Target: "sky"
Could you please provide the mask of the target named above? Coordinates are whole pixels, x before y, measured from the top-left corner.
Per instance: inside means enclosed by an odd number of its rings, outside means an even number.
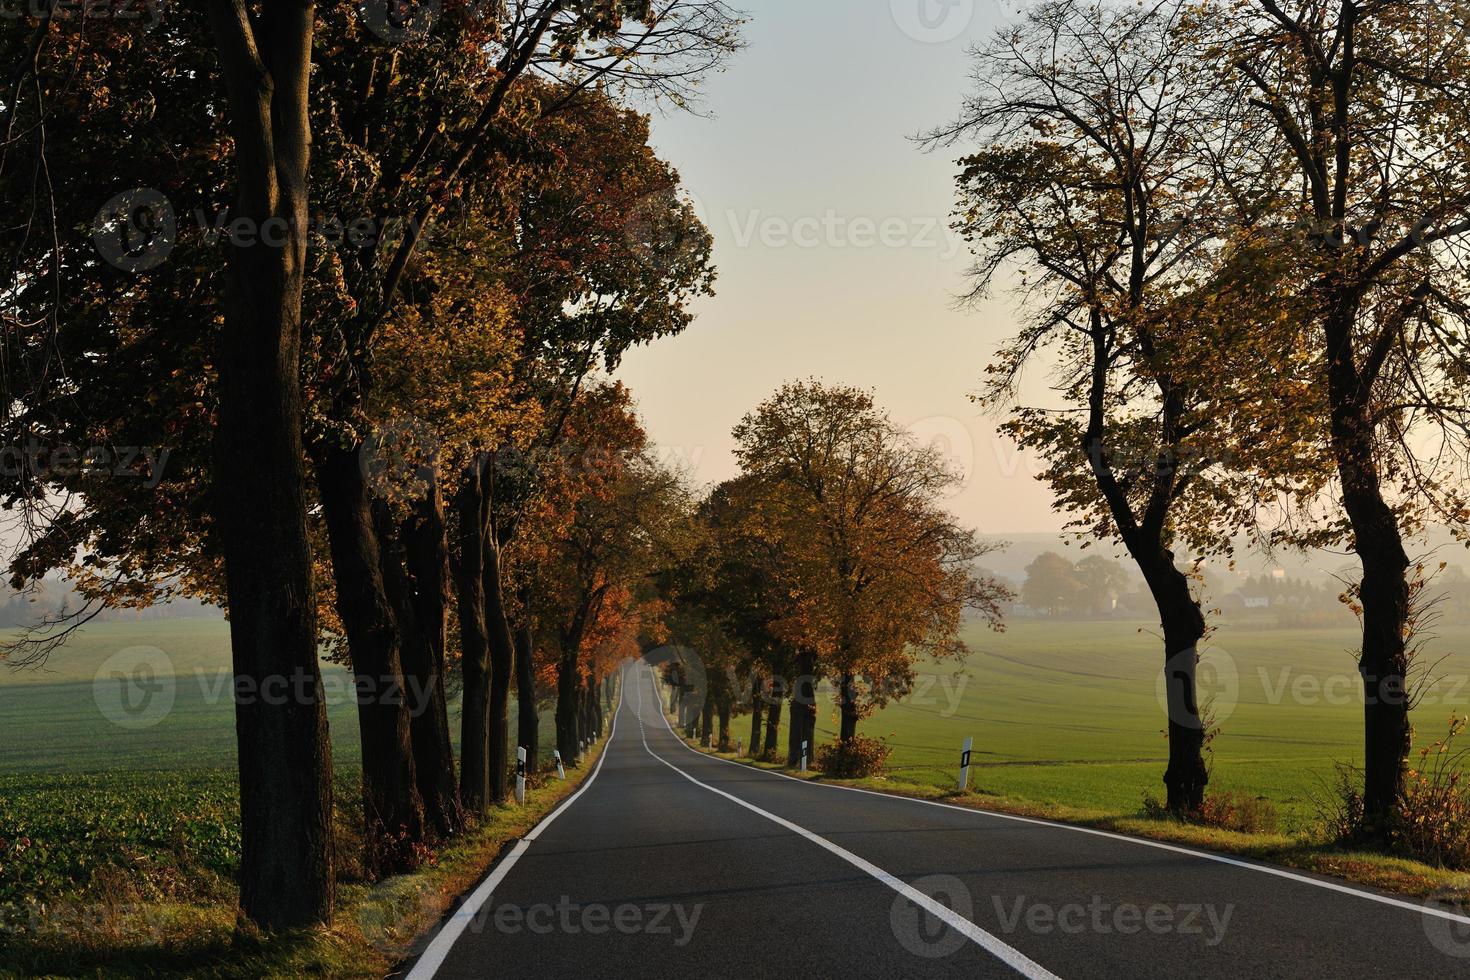
[[[685,334],[632,352],[617,375],[632,388],[652,436],[667,455],[688,465],[697,484],[713,483],[735,475],[730,429],[786,380],[809,377],[871,389],[895,421],[949,451],[967,480],[948,505],[963,521],[987,534],[1053,531],[1062,525],[1046,488],[1033,479],[1037,467],[995,432],[995,419],[970,402],[989,356],[1014,328],[1016,307],[1003,293],[977,309],[956,309],[968,262],[964,246],[948,228],[959,147],[925,153],[911,137],[953,118],[970,87],[968,47],[989,37],[1004,21],[1001,0],[733,0],[752,17],[746,35],[750,46],[705,86],[704,116],[654,113],[655,146],[678,171],[716,241],[717,297],[698,303],[696,320]]]

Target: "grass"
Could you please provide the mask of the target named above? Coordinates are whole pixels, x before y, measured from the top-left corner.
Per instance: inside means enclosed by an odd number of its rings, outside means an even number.
[[[1157,685],[1162,646],[1150,627],[1128,622],[1048,622],[1019,620],[998,636],[975,628],[968,636],[973,651],[964,664],[925,665],[912,696],[889,706],[861,724],[862,733],[885,739],[893,750],[888,767],[893,779],[939,789],[954,788],[963,739],[973,737],[971,787],[989,795],[1115,813],[1137,812],[1145,794],[1161,795],[1167,747]],[[1304,831],[1318,818],[1316,800],[1331,794],[1338,765],[1361,763],[1361,688],[1351,651],[1356,640],[1353,629],[1269,630],[1242,624],[1222,627],[1203,650],[1202,691],[1213,699],[1221,730],[1213,751],[1212,789],[1269,798],[1278,807],[1284,831]],[[1452,712],[1470,713],[1470,629],[1446,630],[1427,650],[1438,680],[1413,719],[1427,735],[1441,730]],[[819,738],[835,738],[837,717],[826,709],[818,718]]]
[[[527,832],[589,773],[594,757],[564,783],[553,779],[533,783],[525,807],[497,807],[471,831],[449,844],[416,874],[375,884],[364,880],[352,858],[360,849],[360,752],[353,705],[344,670],[326,668],[336,769],[339,899],[334,927],[266,937],[237,928],[238,809],[232,700],[228,684],[228,627],[219,621],[183,620],[93,625],[51,658],[45,670],[0,673],[0,728],[7,738],[0,778],[0,976],[147,976],[236,977],[287,976],[380,977],[405,955],[414,937],[435,924],[453,899],[473,885],[507,844]],[[118,726],[108,715],[109,657],[143,646],[173,693],[172,705],[147,727]],[[542,745],[551,746],[554,721],[546,711]]]

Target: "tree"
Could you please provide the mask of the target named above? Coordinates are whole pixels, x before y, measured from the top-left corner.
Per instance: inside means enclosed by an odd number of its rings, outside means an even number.
[[[1026,577],[1021,594],[1022,600],[1027,606],[1054,614],[1075,608],[1084,587],[1075,564],[1054,552],[1048,551],[1039,556],[1026,567]]]
[[[1467,428],[1463,342],[1467,311],[1462,262],[1470,228],[1470,189],[1464,180],[1470,117],[1470,52],[1463,9],[1419,0],[1383,3],[1358,0],[1259,0],[1240,9],[1203,8],[1196,26],[1226,25],[1211,52],[1228,85],[1243,79],[1260,128],[1273,134],[1295,191],[1280,217],[1281,237],[1302,252],[1305,268],[1293,292],[1314,332],[1310,378],[1325,391],[1327,430],[1321,439],[1335,467],[1343,517],[1297,539],[1310,545],[1346,541],[1363,566],[1357,597],[1363,623],[1359,667],[1365,684],[1364,831],[1384,841],[1402,793],[1410,736],[1408,683],[1412,644],[1411,564],[1403,541],[1430,516],[1462,529],[1467,516],[1465,496],[1448,463],[1465,460]]]
[[[1097,555],[1089,555],[1079,560],[1075,567],[1078,580],[1081,586],[1080,605],[1081,611],[1093,615],[1105,614],[1112,611],[1118,597],[1128,589],[1131,580],[1121,564],[1114,560]]]
[[[1174,4],[1136,9],[1054,0],[1035,7],[976,57],[979,88],[956,123],[931,135],[933,145],[975,135],[985,147],[962,161],[957,225],[975,249],[974,297],[1016,266],[1032,319],[987,368],[986,405],[1011,413],[1003,428],[1021,445],[1043,455],[1058,508],[1076,515],[1071,528],[1124,544],[1149,586],[1163,627],[1169,708],[1168,806],[1178,814],[1199,809],[1207,780],[1195,672],[1206,623],[1174,550],[1187,545],[1198,559],[1229,550],[1235,528],[1252,525],[1260,487],[1282,477],[1275,468],[1298,457],[1309,415],[1281,410],[1303,396],[1278,368],[1289,362],[1294,338],[1286,329],[1263,329],[1247,310],[1289,315],[1275,299],[1275,285],[1291,274],[1291,256],[1260,240],[1256,231],[1277,196],[1271,168],[1250,167],[1264,158],[1237,94],[1200,71]],[[1021,373],[1043,358],[1056,369],[1058,405],[1018,406]],[[1226,152],[1239,159],[1231,170],[1216,165]],[[1222,349],[1237,373],[1220,371]]]
[[[710,541],[707,551],[714,566],[708,569],[707,595],[701,597],[725,632],[748,651],[748,690],[752,707],[751,754],[773,755],[778,749],[782,707],[796,658],[780,633],[780,625],[795,614],[793,572],[777,536],[766,533],[762,515],[768,511],[768,502],[761,499],[777,489],[749,475],[737,477],[715,487],[701,504],[699,516]]]
[[[330,921],[333,903],[331,754],[317,652],[317,631],[303,461],[303,403],[299,379],[302,293],[306,262],[310,128],[308,105],[315,7],[309,0],[273,4],[254,17],[244,0],[211,0],[209,11],[233,131],[237,192],[234,214],[258,228],[278,227],[280,245],[264,237],[252,245],[232,244],[229,250],[219,356],[219,400],[214,442],[214,512],[226,574],[236,684],[265,685],[285,679],[296,692],[285,699],[236,698],[242,833],[241,906],[246,915],[268,929]]]
[[[937,503],[957,478],[932,448],[920,446],[876,408],[869,392],[812,381],[788,383],[735,427],[736,456],[744,472],[768,490],[758,498],[765,509],[758,519],[790,559],[796,609],[776,630],[797,651],[791,746],[799,753],[801,741],[813,741],[816,679],[826,673],[837,681],[842,740],[852,740],[860,718],[909,685],[918,656],[959,656],[967,649],[957,635],[964,611],[975,610],[993,626],[999,626],[999,604],[1006,594],[994,581],[976,576],[975,561],[995,548],[956,523]]]

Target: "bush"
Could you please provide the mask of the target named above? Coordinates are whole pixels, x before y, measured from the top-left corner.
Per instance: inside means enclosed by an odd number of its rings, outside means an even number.
[[[1454,741],[1465,731],[1466,719],[1452,717],[1447,735],[1419,751],[1417,764],[1406,773],[1405,790],[1395,822],[1395,843],[1412,857],[1438,866],[1460,870],[1470,868],[1470,792],[1463,779],[1466,750],[1454,748]]]
[[[861,778],[876,775],[882,772],[891,750],[882,740],[858,735],[846,742],[832,743],[818,747],[815,760],[815,766],[826,774],[835,778]]]
[[[1417,752],[1417,763],[1406,770],[1404,793],[1389,828],[1390,852],[1452,870],[1470,870],[1470,788],[1464,780],[1468,751],[1454,748],[1456,739],[1464,733],[1467,720],[1454,716],[1444,737]],[[1318,804],[1327,838],[1346,847],[1376,840],[1366,825],[1362,794],[1358,788],[1362,780],[1361,770],[1339,766],[1338,784],[1328,804]]]
[[[1206,795],[1197,818],[1200,823],[1217,828],[1245,833],[1275,833],[1278,828],[1278,818],[1275,806],[1269,799],[1233,792]]]

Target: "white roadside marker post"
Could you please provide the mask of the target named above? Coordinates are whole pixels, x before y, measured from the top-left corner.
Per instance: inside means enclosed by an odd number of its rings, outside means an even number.
[[[518,804],[524,804],[526,796],[526,784],[527,750],[524,746],[518,746],[517,750],[516,781],[515,795]]]
[[[737,739],[737,748],[736,753],[737,757],[743,756],[743,739]]]
[[[801,744],[800,771],[804,773],[807,771],[807,764],[809,741],[803,740]]]
[[[958,787],[961,792],[965,791],[967,788],[973,740],[972,738],[966,738],[963,743]]]
[[[554,757],[559,779],[564,780],[566,777],[562,759],[559,750],[554,750]]]

